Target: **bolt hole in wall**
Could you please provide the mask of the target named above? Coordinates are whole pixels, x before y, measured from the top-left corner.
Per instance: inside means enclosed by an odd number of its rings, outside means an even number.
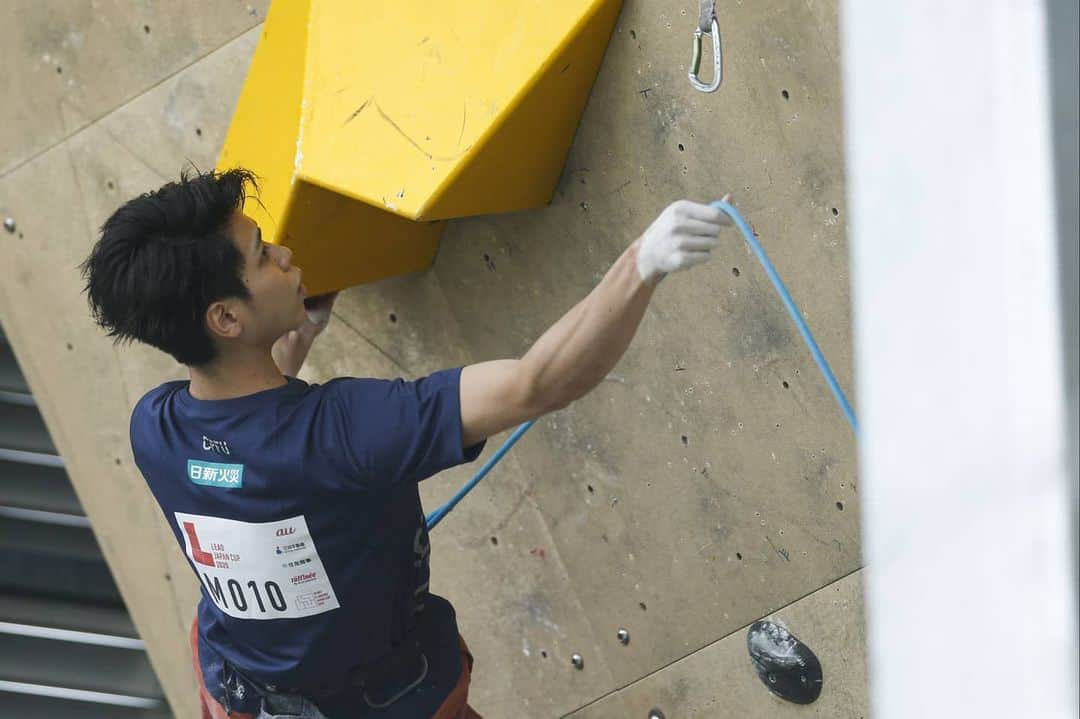
[[[392,324],[397,322],[397,317],[395,313],[390,313],[389,316],[389,320]]]
[[[784,89],[781,92],[783,99],[788,100],[790,96],[788,90]]]
[[[682,152],[685,150],[684,144],[680,143],[677,146],[679,151]]]
[[[202,132],[201,128],[197,128],[196,127],[195,132],[198,137],[200,137],[202,136]]]
[[[150,34],[151,30],[149,25],[144,25],[143,27],[144,31],[146,34]]]
[[[789,383],[785,380],[783,381],[782,382],[782,386],[784,389],[788,389],[790,387]]]
[[[738,267],[733,267],[732,269],[732,273],[735,277],[739,277],[741,273]]]
[[[836,501],[836,506],[839,511],[843,511],[844,507],[843,503],[840,501]]]
[[[62,74],[62,68],[61,66],[57,66],[56,69],[57,74]]]
[[[832,206],[831,211],[831,212],[834,217],[839,215],[839,213],[838,208]]]
[[[491,536],[490,540],[492,545],[497,546],[498,544],[498,540],[496,536]]]

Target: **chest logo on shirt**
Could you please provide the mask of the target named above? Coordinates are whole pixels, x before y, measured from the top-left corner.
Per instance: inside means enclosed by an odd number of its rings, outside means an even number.
[[[227,616],[245,619],[273,619],[306,617],[339,608],[338,601],[303,515],[273,522],[254,523],[176,512],[175,519],[182,532],[184,548],[202,585],[205,597]],[[291,530],[289,544],[281,545],[282,530]]]
[[[226,488],[241,488],[243,484],[243,474],[244,466],[240,464],[222,464],[189,459],[187,463],[187,474],[190,480],[196,484],[207,486]]]

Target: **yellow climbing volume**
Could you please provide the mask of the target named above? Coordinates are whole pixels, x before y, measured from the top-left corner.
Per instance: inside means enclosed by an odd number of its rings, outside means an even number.
[[[542,206],[550,199],[615,22],[622,0],[450,0],[440,3],[405,0],[276,0],[272,5],[218,163],[219,170],[244,165],[262,178],[262,205],[249,201],[245,211],[262,225],[264,237],[291,247],[311,295],[424,269],[433,259],[444,219]]]

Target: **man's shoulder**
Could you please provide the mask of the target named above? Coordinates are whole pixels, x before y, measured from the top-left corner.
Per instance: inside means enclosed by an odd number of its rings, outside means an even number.
[[[390,380],[370,377],[340,376],[329,380],[321,385],[312,385],[317,391],[321,391],[326,396],[337,398],[348,398],[366,395],[370,397],[386,392],[388,388],[395,380]]]
[[[162,384],[145,393],[136,403],[131,412],[129,423],[129,439],[138,462],[141,447],[154,444],[154,433],[159,425],[158,419],[162,414],[162,409],[169,398],[186,385],[187,381],[171,381]]]
[[[327,395],[346,402],[391,402],[403,396],[412,397],[436,392],[447,386],[456,386],[460,379],[461,367],[454,367],[433,372],[425,376],[410,380],[401,377],[385,378],[341,376],[328,381],[322,387]]]
[[[175,380],[166,382],[146,392],[136,403],[132,412],[133,416],[142,412],[151,411],[159,407],[163,401],[174,394],[179,391],[189,383],[187,380]]]

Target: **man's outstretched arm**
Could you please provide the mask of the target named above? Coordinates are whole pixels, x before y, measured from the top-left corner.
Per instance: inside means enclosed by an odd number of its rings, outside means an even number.
[[[719,209],[682,200],[667,207],[645,233],[622,254],[593,291],[547,330],[520,359],[495,360],[464,367],[460,387],[463,445],[467,447],[522,422],[562,408],[588,393],[611,371],[630,344],[659,280],[666,274],[706,261],[718,243],[717,235],[730,221]]]

